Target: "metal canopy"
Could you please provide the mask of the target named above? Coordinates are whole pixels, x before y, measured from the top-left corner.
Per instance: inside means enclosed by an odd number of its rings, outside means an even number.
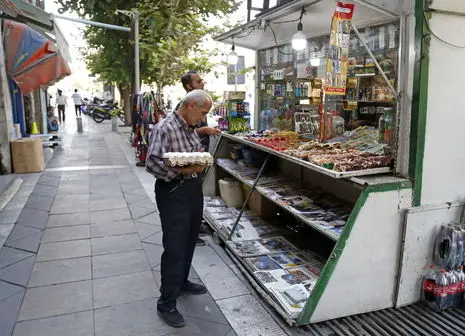
[[[278,45],[289,43],[297,30],[297,21],[293,22],[285,22],[299,19],[301,9],[305,6],[305,14],[302,19],[304,33],[309,38],[329,34],[332,17],[337,4],[337,0],[295,0],[286,4],[270,10],[261,14],[254,20],[213,38],[217,41],[225,43],[232,44],[234,38],[234,45],[254,50],[264,49]],[[398,14],[386,10],[363,0],[343,1],[350,2],[356,5],[352,22],[354,26],[361,27],[384,23],[392,21],[398,18]],[[270,28],[274,30],[276,37],[276,41]]]
[[[53,30],[53,23],[50,14],[43,10],[25,1],[21,0],[0,0],[0,11],[7,15],[10,19],[21,21],[25,23],[31,23],[35,25],[51,31]]]

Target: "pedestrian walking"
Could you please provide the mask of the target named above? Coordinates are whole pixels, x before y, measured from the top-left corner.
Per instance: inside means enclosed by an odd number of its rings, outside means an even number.
[[[216,135],[220,133],[219,129],[208,127],[207,117],[206,116],[195,125],[195,132],[199,135],[202,146],[205,151],[209,151],[210,136]],[[181,82],[183,86],[187,93],[196,90],[204,90],[204,86],[205,84],[203,79],[197,71],[191,70],[184,74],[181,78]],[[205,246],[206,242],[202,238],[198,237],[197,240],[197,246]],[[176,106],[175,111],[180,107],[181,102]]]
[[[78,117],[78,113],[80,118],[82,113],[81,108],[83,101],[81,95],[79,94],[77,89],[76,88],[72,96],[71,97],[73,100],[75,108],[76,117]]]
[[[56,99],[58,114],[59,118],[59,122],[65,122],[65,112],[67,104],[67,97],[64,95],[63,94],[62,90],[58,90],[57,96]]]
[[[184,319],[177,309],[176,304],[177,299],[181,293],[194,294],[203,294],[207,292],[205,286],[188,281],[189,273],[203,214],[202,173],[206,167],[199,165],[194,165],[181,168],[173,168],[166,165],[163,160],[163,154],[169,152],[195,152],[202,151],[202,146],[198,135],[193,127],[208,114],[212,106],[212,99],[204,90],[193,90],[186,95],[177,111],[170,114],[156,125],[151,134],[146,167],[147,171],[156,177],[155,188],[156,199],[162,226],[164,251],[161,258],[161,296],[158,301],[157,308],[158,313],[168,325],[175,327],[183,327],[185,323]]]

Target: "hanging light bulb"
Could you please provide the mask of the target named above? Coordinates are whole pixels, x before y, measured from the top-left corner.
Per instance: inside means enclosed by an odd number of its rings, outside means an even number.
[[[317,57],[317,53],[315,52],[314,52],[311,59],[310,60],[310,64],[312,67],[316,67],[320,66],[320,59],[321,58]]]
[[[306,36],[303,34],[302,29],[303,31],[303,26],[301,22],[299,22],[298,25],[297,31],[294,35],[292,39],[292,45],[295,50],[300,51],[305,49],[307,44]]]
[[[305,49],[307,45],[307,41],[306,37],[303,32],[303,29],[302,18],[305,12],[304,8],[302,8],[302,9],[299,21],[297,28],[297,32],[294,35],[292,39],[292,45],[295,50],[300,51]]]
[[[235,48],[234,41],[231,50],[231,51],[228,55],[228,63],[231,65],[237,65],[238,59],[238,55],[235,51]]]

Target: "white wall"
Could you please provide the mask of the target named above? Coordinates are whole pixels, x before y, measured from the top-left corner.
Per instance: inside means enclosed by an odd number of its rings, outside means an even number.
[[[454,48],[443,43],[433,36],[431,39],[427,110],[425,149],[423,167],[422,192],[421,204],[427,204],[465,200],[465,106],[464,102],[465,92],[465,49]],[[432,31],[443,39],[456,45],[465,46],[465,17],[457,15],[433,14],[430,24]]]

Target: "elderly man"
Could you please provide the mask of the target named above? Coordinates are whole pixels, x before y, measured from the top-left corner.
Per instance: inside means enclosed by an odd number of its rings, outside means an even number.
[[[169,152],[192,152],[201,151],[202,147],[199,137],[194,128],[196,124],[208,114],[212,106],[212,99],[204,90],[193,90],[186,95],[177,111],[170,114],[157,125],[152,132],[146,165],[146,170],[156,177],[155,192],[162,225],[164,251],[161,258],[161,296],[158,302],[157,308],[159,315],[172,327],[183,327],[185,323],[183,318],[176,308],[176,301],[181,292],[192,294],[203,294],[208,292],[203,285],[190,282],[188,276],[203,214],[203,201],[202,182],[199,175],[204,171],[205,166],[195,165],[179,168],[174,168],[166,166],[163,161],[163,154]]]

